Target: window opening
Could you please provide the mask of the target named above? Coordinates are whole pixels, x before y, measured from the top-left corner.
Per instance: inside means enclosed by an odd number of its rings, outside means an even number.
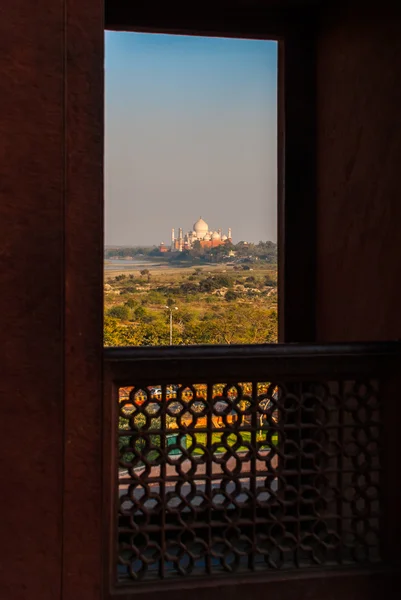
[[[106,106],[105,179],[106,217],[104,301],[105,305],[104,346],[128,346],[273,343],[277,341],[277,41],[229,39],[115,32],[106,32]]]

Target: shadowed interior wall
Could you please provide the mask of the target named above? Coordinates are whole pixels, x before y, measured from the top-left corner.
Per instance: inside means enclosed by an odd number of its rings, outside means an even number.
[[[20,0],[1,4],[0,13],[0,333],[0,387],[1,405],[0,430],[1,484],[0,503],[1,523],[0,598],[6,600],[45,600],[86,598],[92,600],[100,598],[101,566],[101,468],[102,346],[102,258],[103,32],[103,0],[41,0],[37,3]]]
[[[320,341],[383,340],[401,338],[401,246],[399,233],[401,220],[401,88],[398,81],[401,68],[401,17],[392,14],[385,18],[373,11],[368,14],[365,7],[359,11],[345,11],[325,18],[319,35],[317,76],[318,88],[318,167],[317,336]]]
[[[61,584],[63,449],[63,207],[64,200],[63,111],[63,0],[41,2],[41,11],[32,3],[12,2],[2,6],[0,21],[0,160],[1,168],[0,191],[0,221],[1,407],[1,466],[2,490],[0,496],[2,549],[0,567],[0,597],[9,600],[30,597],[44,600],[58,598]]]

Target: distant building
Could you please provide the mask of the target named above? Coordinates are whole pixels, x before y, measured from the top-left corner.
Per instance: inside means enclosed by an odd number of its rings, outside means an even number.
[[[182,228],[178,228],[178,236],[175,235],[175,230],[173,227],[171,237],[171,245],[170,249],[172,252],[177,251],[189,250],[194,247],[195,242],[199,242],[202,248],[211,248],[219,246],[228,242],[232,242],[232,232],[231,228],[228,228],[227,235],[224,234],[221,228],[217,230],[210,230],[208,224],[200,217],[194,224],[192,230],[184,234]],[[159,251],[163,252],[167,251],[163,242],[159,247]]]

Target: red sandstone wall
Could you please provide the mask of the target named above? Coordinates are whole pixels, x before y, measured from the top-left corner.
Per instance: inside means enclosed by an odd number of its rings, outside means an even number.
[[[399,80],[401,71],[401,17],[394,15],[385,20],[372,12],[369,17],[364,9],[326,18],[318,42],[318,198],[317,325],[318,339],[324,341],[392,339],[401,337],[401,245],[400,240],[401,204],[401,88]]]
[[[101,484],[101,316],[102,272],[102,26],[103,0],[20,0],[0,3],[0,303],[1,338],[0,345],[0,455],[1,459],[0,526],[0,600],[55,600],[98,599],[101,579],[100,544]]]
[[[12,2],[2,6],[0,21],[1,50],[0,55],[0,158],[1,170],[0,193],[0,256],[1,374],[0,378],[1,402],[1,491],[0,498],[1,532],[0,597],[9,600],[29,597],[51,600],[60,596],[62,543],[63,433],[63,181],[64,174],[63,140],[63,0],[42,2],[42,11],[32,3]]]

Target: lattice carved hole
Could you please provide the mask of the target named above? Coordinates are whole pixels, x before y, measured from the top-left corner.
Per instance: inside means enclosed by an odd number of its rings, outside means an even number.
[[[343,381],[299,382],[269,381],[154,385],[149,383],[119,389],[118,540],[117,579],[120,583],[230,573],[372,562],[380,560],[378,530],[380,514],[380,403],[376,383]]]

